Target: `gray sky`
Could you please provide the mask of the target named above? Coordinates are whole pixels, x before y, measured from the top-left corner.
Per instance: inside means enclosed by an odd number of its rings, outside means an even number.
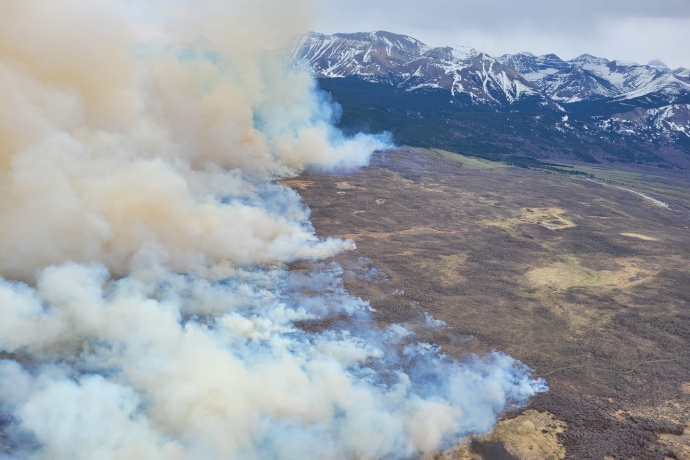
[[[319,0],[317,8],[317,16],[312,30],[325,33],[385,30],[412,36],[432,46],[470,46],[494,56],[525,51],[541,54],[552,52],[566,60],[587,53],[607,58],[645,63],[654,58],[662,59],[670,67],[690,67],[690,0],[434,0]]]

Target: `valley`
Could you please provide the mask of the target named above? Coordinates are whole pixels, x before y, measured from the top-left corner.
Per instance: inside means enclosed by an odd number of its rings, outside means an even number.
[[[343,268],[347,291],[371,302],[380,324],[400,323],[415,331],[417,339],[438,344],[458,360],[495,349],[513,355],[548,380],[551,390],[532,399],[526,407],[510,407],[492,433],[462,441],[435,456],[446,458],[568,458],[686,458],[690,448],[683,434],[690,408],[690,211],[685,197],[690,196],[690,180],[663,170],[640,172],[610,168],[584,169],[590,176],[567,176],[452,154],[443,150],[417,148],[378,153],[369,167],[349,173],[306,173],[286,183],[296,189],[312,211],[312,220],[319,235],[354,239],[358,249],[335,257]],[[629,190],[640,191],[670,205],[666,209]]]

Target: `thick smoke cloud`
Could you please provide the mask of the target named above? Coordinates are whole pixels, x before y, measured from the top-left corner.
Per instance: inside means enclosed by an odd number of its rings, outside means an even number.
[[[430,345],[416,343],[411,332],[397,325],[380,330],[372,319],[369,304],[344,292],[339,266],[318,262],[353,246],[351,241],[317,238],[297,194],[275,181],[308,167],[333,168],[364,165],[372,151],[387,147],[386,141],[370,136],[343,137],[332,125],[334,109],[320,97],[307,73],[286,70],[278,49],[293,34],[304,30],[305,5],[260,2],[150,3],[136,5],[111,0],[1,0],[0,5],[0,251],[0,398],[1,458],[123,459],[404,457],[434,449],[454,436],[488,430],[509,399],[519,402],[546,388],[521,365],[502,353],[455,363]],[[290,272],[287,262],[313,260],[309,273]]]
[[[257,197],[255,189],[267,175],[289,175],[309,164],[319,166],[350,166],[365,163],[371,150],[384,145],[370,136],[344,140],[330,125],[331,110],[314,94],[314,84],[305,73],[288,73],[274,60],[258,58],[254,43],[246,38],[247,25],[237,33],[217,33],[214,19],[207,30],[200,27],[177,38],[190,44],[162,43],[155,49],[141,44],[117,2],[72,0],[60,2],[33,0],[26,2],[4,2],[0,38],[2,48],[0,128],[0,194],[2,198],[0,240],[0,273],[29,280],[38,268],[66,260],[88,263],[102,262],[119,274],[127,273],[132,258],[149,242],[159,245],[175,270],[194,270],[223,261],[250,264],[332,254],[340,244],[315,242],[312,234],[301,226],[306,216],[294,196],[286,212],[270,212],[261,200],[273,201],[270,193]],[[218,35],[218,50],[207,36]],[[198,16],[200,7],[190,7]]]

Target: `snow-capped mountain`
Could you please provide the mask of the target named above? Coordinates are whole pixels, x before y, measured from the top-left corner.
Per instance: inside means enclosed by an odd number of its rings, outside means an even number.
[[[648,105],[671,104],[688,97],[690,93],[690,81],[687,77],[687,69],[672,70],[659,60],[652,61],[646,65],[605,59],[586,54],[565,62],[555,55],[535,56],[529,53],[521,53],[512,55],[502,55],[498,60],[515,68],[527,80],[549,97],[562,104],[573,104],[570,110],[577,110],[576,103],[598,101],[617,103],[639,99],[638,105]]]
[[[566,61],[554,54],[538,55],[523,53],[493,57],[471,48],[431,47],[412,37],[381,31],[376,32],[326,35],[312,32],[296,39],[291,50],[292,63],[309,67],[321,86],[343,105],[344,124],[356,129],[390,130],[404,142],[412,143],[430,139],[456,150],[471,151],[494,159],[512,155],[553,158],[565,150],[567,157],[585,161],[632,161],[690,168],[690,69],[671,69],[658,59],[645,65],[597,57],[587,54]]]
[[[651,108],[678,103],[690,103],[690,70],[681,68],[672,71],[663,62],[656,60],[646,65],[606,59],[586,54],[566,62],[554,54],[538,56],[528,53],[505,55],[495,58],[471,48],[431,47],[411,37],[387,32],[379,32],[324,35],[317,33],[310,33],[298,39],[293,56],[295,60],[308,62],[317,78],[335,78],[353,76],[372,82],[391,84],[404,91],[441,89],[449,91],[453,99],[462,105],[510,110],[523,106],[550,108],[555,110],[578,111],[583,104],[594,102],[612,104],[614,113],[622,103]]]
[[[558,106],[516,71],[514,67],[471,48],[455,49],[448,47],[432,48],[411,37],[378,31],[380,32],[326,35],[314,33],[301,37],[292,58],[308,62],[317,78],[333,78],[355,76],[371,82],[391,84],[404,91],[414,91],[439,89],[449,91],[454,102],[465,106],[488,107],[496,109],[533,106],[559,110]]]
[[[598,122],[599,128],[625,135],[632,136],[646,135],[653,139],[663,136],[677,136],[684,135],[690,137],[690,104],[679,104],[650,109],[638,108],[627,112],[615,114]]]

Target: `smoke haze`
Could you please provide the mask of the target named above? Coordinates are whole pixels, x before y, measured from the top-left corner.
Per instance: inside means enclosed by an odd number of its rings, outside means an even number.
[[[334,109],[318,92],[308,73],[287,69],[278,50],[294,35],[308,29],[309,3],[276,1],[126,2],[111,0],[0,0],[0,247],[0,426],[6,435],[0,458],[70,459],[311,458],[400,458],[435,449],[454,436],[488,430],[510,397],[519,402],[546,388],[513,359],[498,353],[457,363],[440,354],[434,346],[416,343],[400,325],[378,330],[367,303],[344,292],[339,266],[319,262],[355,245],[352,241],[316,238],[299,195],[275,181],[309,167],[329,169],[365,165],[372,151],[389,146],[384,138],[364,135],[346,138],[333,127]],[[296,322],[348,317],[322,332],[303,332]],[[300,260],[315,261],[310,273],[291,273],[285,264]]]

